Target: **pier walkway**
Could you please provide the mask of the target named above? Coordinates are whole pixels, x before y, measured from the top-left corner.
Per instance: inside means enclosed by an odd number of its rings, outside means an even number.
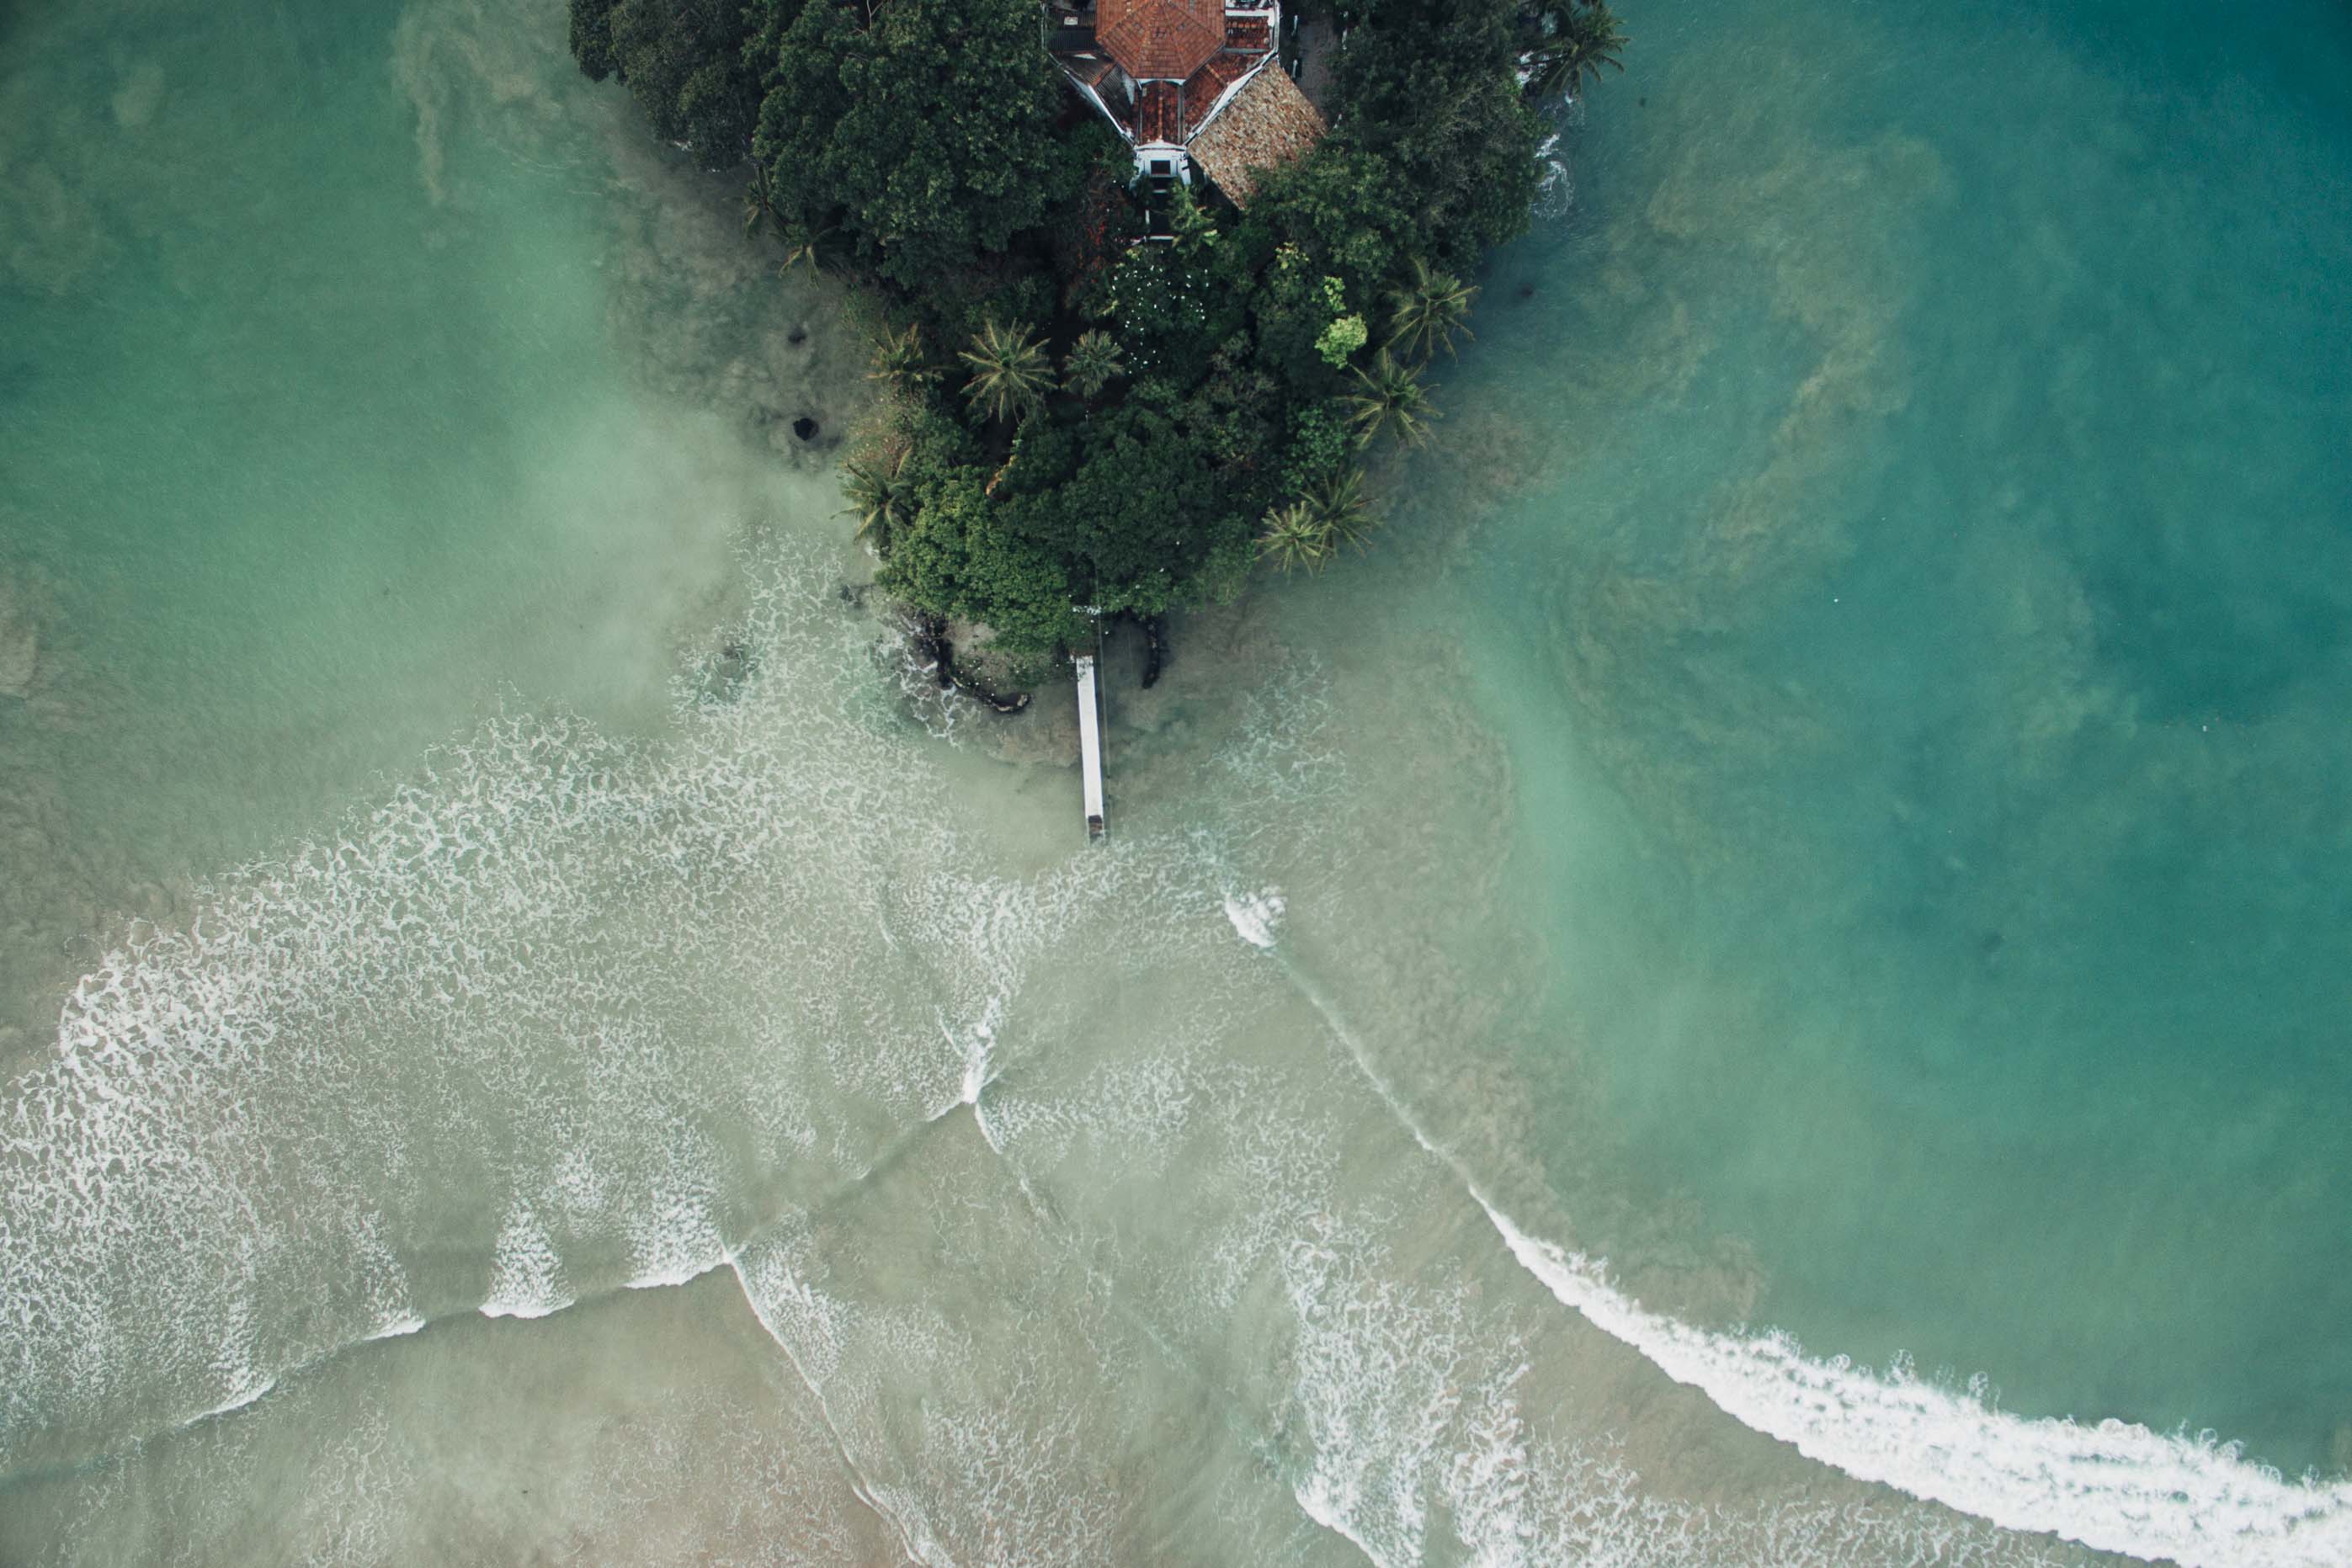
[[[1104,769],[1102,746],[1104,723],[1097,642],[1096,653],[1083,654],[1075,659],[1086,820],[1089,841],[1101,839],[1105,833]]]

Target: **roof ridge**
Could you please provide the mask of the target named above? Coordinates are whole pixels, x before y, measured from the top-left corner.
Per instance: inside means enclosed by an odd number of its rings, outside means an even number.
[[[1210,58],[1224,49],[1226,42],[1223,0],[1097,0],[1096,41],[1129,76],[1139,80],[1187,78]]]

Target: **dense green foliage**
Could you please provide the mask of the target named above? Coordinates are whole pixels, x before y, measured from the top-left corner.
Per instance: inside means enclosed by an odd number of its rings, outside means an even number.
[[[594,80],[614,76],[625,82],[659,136],[684,145],[705,168],[726,169],[742,161],[760,104],[759,77],[744,57],[745,19],[740,0],[571,0],[571,47],[583,70]]]
[[[1536,153],[1544,128],[1517,82],[1517,70],[1527,22],[1507,0],[1342,0],[1337,19],[1349,27],[1348,47],[1336,57],[1334,141],[1376,161],[1395,215],[1385,225],[1397,248],[1380,276],[1361,280],[1378,288],[1415,256],[1458,273],[1475,267],[1485,250],[1523,231],[1539,178]]]
[[[883,587],[926,614],[986,623],[1006,654],[1047,655],[1080,636],[1091,613],[1153,613],[1238,594],[1256,559],[1314,570],[1376,526],[1361,465],[1376,442],[1419,443],[1437,415],[1421,367],[1464,335],[1475,289],[1461,281],[1487,249],[1523,230],[1536,189],[1544,123],[1519,76],[1532,70],[1536,94],[1571,89],[1614,59],[1623,37],[1604,5],[1491,0],[1339,0],[1325,8],[1349,37],[1336,59],[1328,136],[1301,162],[1265,176],[1247,210],[1177,187],[1159,214],[1172,240],[1133,245],[1144,221],[1127,149],[1064,85],[1043,45],[1036,0],[572,0],[572,47],[589,76],[625,79],[658,131],[711,167],[750,160],[749,220],[782,241],[786,257],[844,269],[873,287],[885,318],[875,361],[886,403],[844,474],[852,514],[882,557]]]
[[[1055,134],[1068,93],[1041,43],[1038,7],[1023,0],[890,0],[869,6],[830,0],[755,0],[750,11],[761,24],[750,50],[761,60],[765,93],[752,145],[776,222],[793,243],[838,241],[842,257],[904,290],[948,287],[1011,250],[1078,189],[1089,151],[1085,140]]]

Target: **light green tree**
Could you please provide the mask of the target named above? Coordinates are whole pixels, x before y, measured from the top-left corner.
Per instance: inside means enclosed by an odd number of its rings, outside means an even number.
[[[1317,351],[1326,362],[1335,369],[1346,365],[1355,353],[1362,349],[1369,340],[1369,329],[1361,316],[1350,313],[1336,317],[1324,329],[1316,340]]]

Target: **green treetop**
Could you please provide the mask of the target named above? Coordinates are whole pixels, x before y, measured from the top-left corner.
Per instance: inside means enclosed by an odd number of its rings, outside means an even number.
[[[749,12],[760,25],[747,53],[761,65],[764,93],[752,147],[772,186],[776,211],[790,235],[841,231],[856,265],[909,291],[940,287],[979,271],[1075,192],[1087,167],[1087,151],[1055,131],[1067,89],[1042,45],[1035,0],[894,0],[871,7],[823,0],[755,0]]]

